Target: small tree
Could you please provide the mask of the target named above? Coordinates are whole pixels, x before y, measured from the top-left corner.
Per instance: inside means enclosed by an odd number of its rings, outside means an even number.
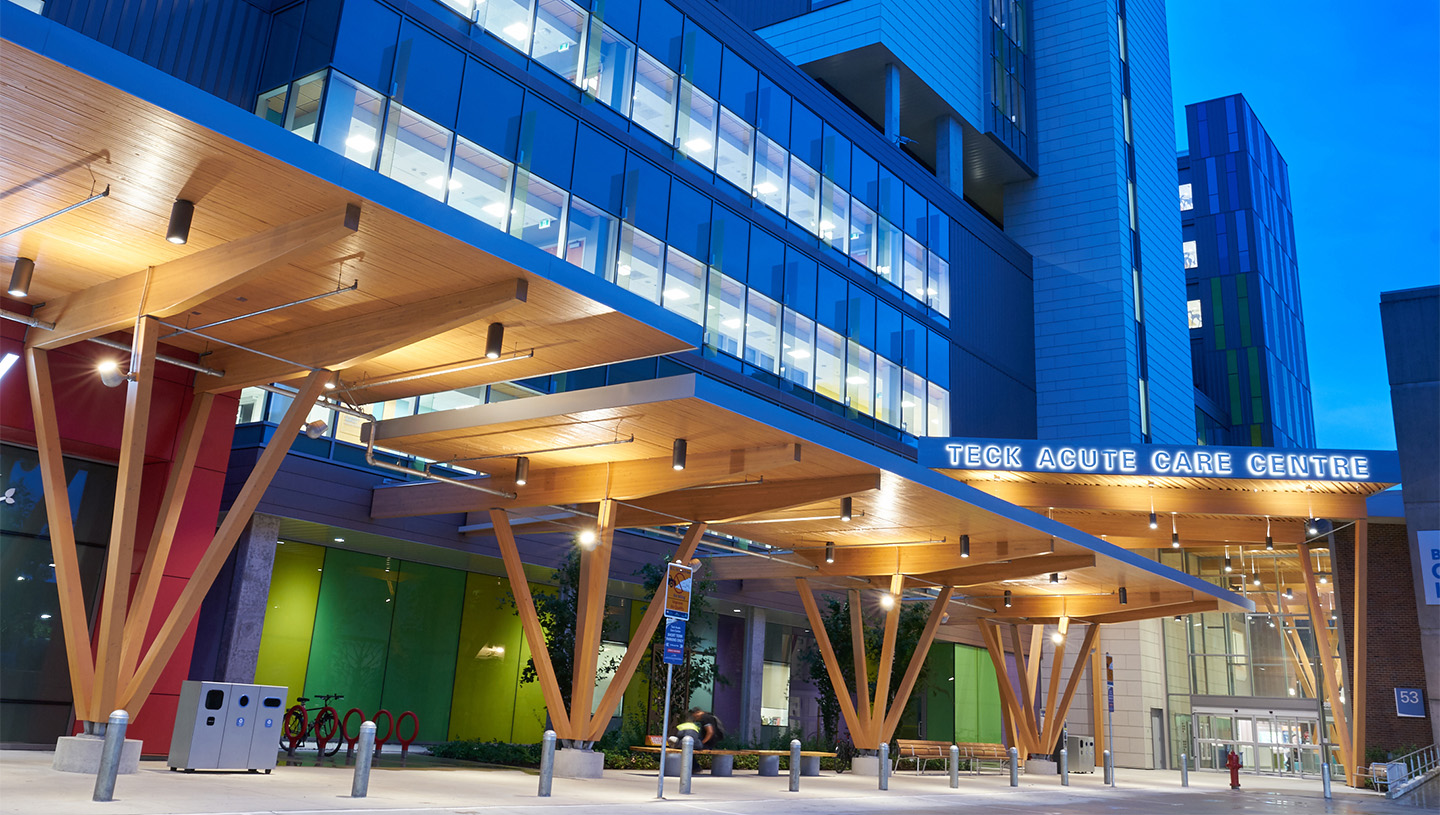
[[[692,580],[690,620],[686,627],[684,663],[675,666],[670,705],[672,718],[679,712],[687,711],[695,693],[716,683],[728,685],[728,680],[716,670],[716,647],[703,645],[693,624],[699,617],[710,613],[709,595],[714,591],[714,582],[697,577]],[[651,641],[645,660],[645,668],[650,681],[649,706],[646,722],[651,733],[667,733],[670,723],[661,721],[664,709],[664,677],[666,669],[663,659],[664,627],[662,623]],[[647,564],[638,572],[646,591],[652,596],[665,578],[668,558],[657,563]]]
[[[857,690],[862,686],[856,683],[850,608],[848,598],[843,603],[830,596],[821,609],[821,621],[832,646],[843,677],[849,687]],[[915,652],[929,612],[929,606],[917,603],[902,606],[897,626],[895,657],[886,703],[887,708],[893,702],[899,683],[897,678],[907,670],[911,659],[926,657]],[[827,742],[837,739],[841,707],[826,667],[817,646],[812,645],[801,656],[807,662],[810,681],[818,689],[822,728]],[[863,687],[868,698],[872,698],[878,682],[879,662],[883,646],[884,614],[867,617],[862,614],[867,673]],[[923,684],[928,667],[923,662],[916,683],[917,688]]]

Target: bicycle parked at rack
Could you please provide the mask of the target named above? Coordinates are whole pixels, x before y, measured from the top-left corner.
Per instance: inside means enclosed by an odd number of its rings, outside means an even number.
[[[296,704],[287,711],[283,719],[280,742],[281,748],[292,754],[295,750],[304,745],[307,734],[313,737],[318,747],[323,748],[325,757],[335,755],[343,742],[341,738],[338,713],[330,703],[343,698],[343,694],[321,694],[314,697],[320,701],[320,706],[308,708],[304,705],[312,699],[305,697],[299,697]],[[315,714],[312,724],[310,717],[311,713]]]

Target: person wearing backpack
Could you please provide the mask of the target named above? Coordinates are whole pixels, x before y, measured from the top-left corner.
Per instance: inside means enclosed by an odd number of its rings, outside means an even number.
[[[699,707],[693,707],[690,711],[691,720],[700,728],[700,744],[697,749],[713,750],[724,738],[723,725],[717,716]]]

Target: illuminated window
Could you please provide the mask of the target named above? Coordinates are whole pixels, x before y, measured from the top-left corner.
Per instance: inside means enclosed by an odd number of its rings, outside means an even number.
[[[566,0],[540,0],[537,11],[535,33],[531,50],[532,58],[571,82],[575,82],[578,76],[582,50],[581,46],[589,15]]]
[[[704,279],[706,271],[704,265],[673,247],[669,247],[666,258],[665,276],[662,297],[664,307],[698,324],[702,323]]]
[[[696,89],[683,79],[681,85],[679,123],[675,143],[681,153],[707,169],[714,168],[716,150],[716,136],[718,109],[717,103]]]
[[[744,303],[746,290],[742,284],[712,269],[710,273],[710,280],[705,327],[705,343],[732,356],[740,357],[744,334]]]
[[[624,115],[628,115],[631,98],[631,82],[632,68],[635,58],[635,46],[608,28],[592,22],[583,88],[597,99]]]
[[[716,170],[721,177],[748,193],[751,192],[751,183],[753,167],[753,128],[729,110],[721,107]]]
[[[1180,211],[1188,211],[1193,209],[1192,183],[1186,183],[1178,186],[1179,195]]]
[[[784,213],[786,208],[788,156],[786,150],[762,134],[758,134],[756,139],[754,182],[752,193],[755,198],[780,213]]]
[[[621,287],[653,302],[660,301],[660,271],[662,244],[656,239],[628,224],[622,224],[620,250],[617,262],[615,282]]]
[[[1189,329],[1197,329],[1203,327],[1203,314],[1200,300],[1196,299],[1192,299],[1187,302],[1188,320]]]
[[[507,229],[507,216],[509,211],[512,165],[481,147],[461,137],[456,142],[454,162],[450,182],[450,205],[484,223],[501,230]]]
[[[661,63],[641,50],[638,56],[633,96],[632,120],[667,143],[671,142],[675,127],[675,116],[677,85],[676,75]]]
[[[452,135],[450,131],[392,101],[385,131],[385,141],[380,163],[380,172],[414,189],[441,201],[445,200]]]
[[[1198,267],[1198,254],[1196,241],[1185,241],[1183,244],[1184,269],[1193,269]]]
[[[781,373],[784,378],[806,388],[811,388],[811,372],[814,367],[814,342],[815,322],[806,317],[786,308],[783,319],[783,337]]]

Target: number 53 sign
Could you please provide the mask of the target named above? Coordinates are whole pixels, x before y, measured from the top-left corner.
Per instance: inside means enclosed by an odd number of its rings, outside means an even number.
[[[1424,718],[1425,714],[1423,697],[1421,689],[1403,688],[1395,688],[1396,710],[1397,716],[1401,717]]]

